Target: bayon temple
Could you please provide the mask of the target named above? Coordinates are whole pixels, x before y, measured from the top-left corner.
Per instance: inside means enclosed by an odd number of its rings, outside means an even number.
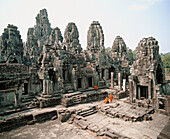
[[[112,94],[114,99],[126,98],[126,103],[144,107],[152,107],[156,111],[162,110],[164,114],[170,114],[170,93],[168,84],[165,80],[165,74],[163,64],[159,52],[159,46],[158,42],[155,38],[151,37],[141,39],[136,48],[136,60],[132,63],[129,62],[126,43],[122,37],[118,36],[113,41],[112,49],[109,53],[105,51],[104,38],[103,30],[101,24],[97,21],[93,21],[90,25],[87,34],[87,45],[85,50],[83,50],[79,40],[79,31],[75,23],[71,22],[66,26],[63,37],[59,27],[51,28],[46,9],[42,9],[36,17],[36,22],[35,26],[28,29],[26,43],[23,43],[20,33],[17,27],[9,24],[0,37],[0,98],[1,114],[12,109],[18,110],[34,108],[42,108],[55,105],[62,105],[67,107],[72,105],[84,103],[92,101],[104,100],[108,95]],[[97,86],[97,92],[93,87]]]

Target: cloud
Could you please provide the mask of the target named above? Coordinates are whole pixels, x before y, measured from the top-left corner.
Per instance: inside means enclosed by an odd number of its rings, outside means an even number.
[[[133,11],[143,11],[147,9],[152,5],[162,2],[164,0],[141,0],[137,2],[141,2],[137,4],[136,3],[128,6],[128,10]]]
[[[149,7],[147,5],[143,5],[135,4],[131,4],[133,5],[129,5],[128,8],[129,10],[134,11],[142,11],[147,9]]]
[[[142,0],[145,2],[150,5],[151,5],[164,1],[162,0]]]

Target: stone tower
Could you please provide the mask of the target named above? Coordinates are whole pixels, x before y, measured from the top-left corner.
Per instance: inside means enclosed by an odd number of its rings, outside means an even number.
[[[79,42],[79,33],[76,25],[74,24],[76,23],[68,23],[68,24],[65,30],[64,35],[64,40],[63,49],[69,51],[73,52],[74,53],[80,53],[82,50],[81,46]]]
[[[126,52],[126,45],[122,37],[118,36],[117,36],[114,41],[112,47],[113,57],[122,57]]]
[[[57,27],[53,29],[49,38],[49,43],[51,46],[52,44],[54,48],[58,50],[60,50],[62,46],[63,40],[63,39],[60,29]]]
[[[98,53],[104,51],[104,36],[102,28],[99,22],[97,21],[93,21],[90,26],[88,31],[87,40],[87,50],[91,51],[93,53]]]
[[[117,36],[114,41],[112,47],[112,51],[111,56],[112,58],[120,63],[121,67],[128,67],[129,61],[128,63],[127,52],[127,48],[125,43],[122,37],[118,36]]]
[[[51,25],[49,22],[48,17],[47,11],[46,9],[42,9],[41,11],[40,9],[40,13],[36,16],[36,26],[35,24],[34,28],[29,28],[27,34],[27,38],[25,51],[27,51],[24,53],[28,54],[31,60],[31,62],[35,63],[37,62],[37,58],[40,54],[43,49],[43,45],[47,44],[48,42],[48,40],[52,30]]]
[[[23,43],[21,37],[20,32],[19,32],[17,27],[13,25],[8,24],[7,28],[4,29],[4,32],[0,38],[0,63],[21,63],[19,64],[23,63]]]
[[[163,65],[161,58],[159,54],[159,47],[158,42],[155,38],[151,37],[147,37],[149,38],[144,38],[139,42],[137,47],[136,48],[136,60],[132,65],[131,69],[130,70],[131,75],[129,78],[130,98],[131,102],[133,102],[137,99],[149,99],[151,102],[151,99],[156,97],[158,93],[159,94],[166,94],[168,93],[166,84],[165,83],[165,77]]]

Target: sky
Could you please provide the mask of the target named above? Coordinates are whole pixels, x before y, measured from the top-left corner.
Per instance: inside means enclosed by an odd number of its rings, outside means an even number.
[[[22,38],[24,42],[26,41],[27,33],[29,27],[34,27],[36,22],[35,18],[41,9],[46,8],[48,13],[48,18],[52,28],[59,27],[63,35],[66,27],[69,22],[73,22],[77,25],[79,33],[79,38],[81,46],[86,50],[87,42],[87,32],[92,21],[99,21],[102,27],[104,34],[105,43],[105,47],[112,47],[113,42],[117,35],[122,37],[129,48],[133,50],[136,48],[139,42],[142,38],[151,36],[157,39],[159,43],[160,49],[160,53],[165,53],[170,52],[170,0],[0,0],[0,35],[2,35],[4,28],[6,28],[8,24],[12,24],[17,26]]]

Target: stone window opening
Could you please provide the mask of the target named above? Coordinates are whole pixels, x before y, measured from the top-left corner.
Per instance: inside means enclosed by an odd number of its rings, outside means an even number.
[[[96,66],[96,71],[98,75],[100,75],[99,68],[99,66]]]
[[[159,98],[158,101],[159,105],[159,109],[165,110],[165,104],[166,100],[162,98]]]
[[[78,78],[78,88],[82,88],[82,78]]]
[[[104,69],[102,69],[102,79],[103,79],[105,75],[104,74]]]
[[[42,92],[43,90],[43,80],[41,78],[40,83],[40,88]]]
[[[24,88],[23,95],[27,95],[28,93],[28,83],[24,83],[24,87],[22,88]]]
[[[18,63],[17,59],[15,57],[11,63]]]
[[[55,82],[55,73],[53,69],[51,69],[48,71],[49,77],[49,79],[54,82]]]
[[[66,46],[64,46],[63,49],[66,50]]]
[[[89,87],[92,87],[92,77],[89,77],[88,79]]]
[[[5,90],[6,88],[4,83],[0,83],[0,90]]]

